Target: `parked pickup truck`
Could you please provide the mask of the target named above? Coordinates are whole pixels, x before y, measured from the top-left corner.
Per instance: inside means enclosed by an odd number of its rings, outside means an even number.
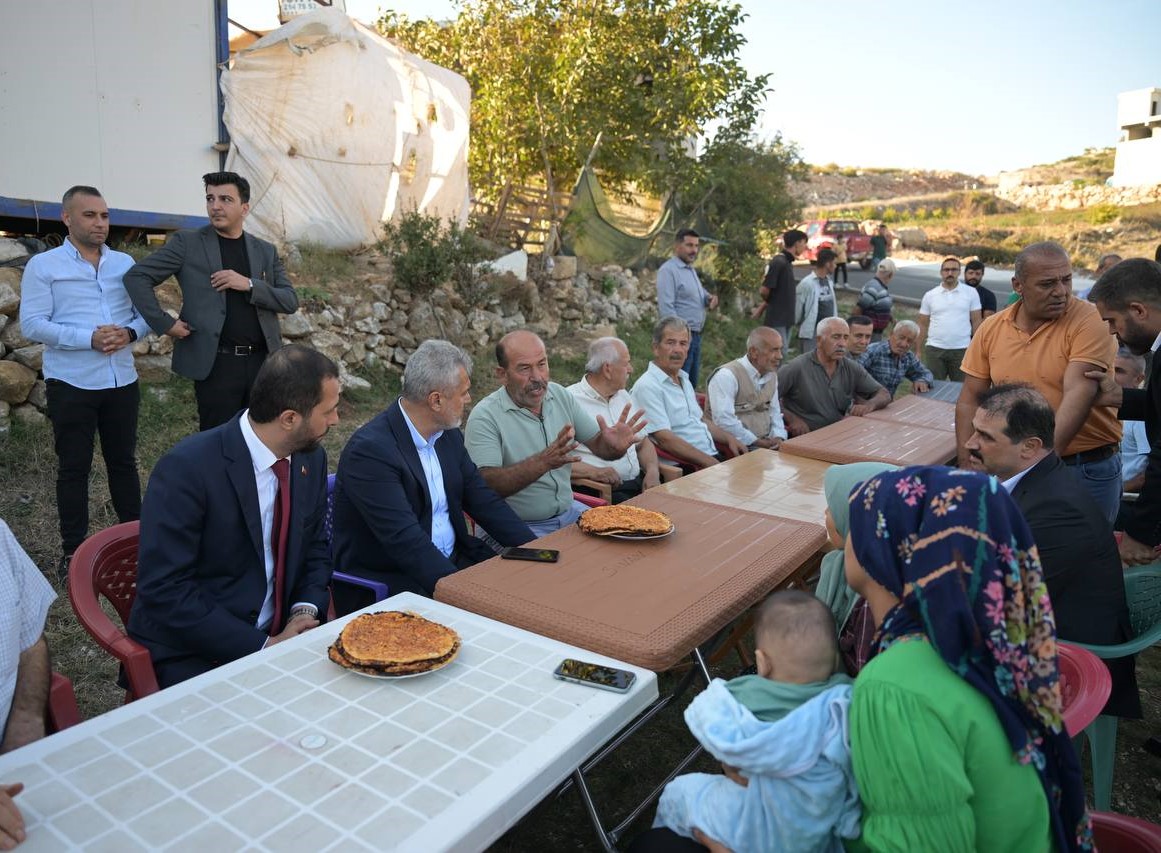
[[[813,260],[817,251],[825,247],[832,248],[840,238],[846,241],[848,262],[857,262],[863,270],[870,268],[872,252],[869,235],[864,234],[855,220],[839,219],[815,219],[804,224],[799,228],[806,233],[808,238],[807,250],[805,256],[808,260]]]

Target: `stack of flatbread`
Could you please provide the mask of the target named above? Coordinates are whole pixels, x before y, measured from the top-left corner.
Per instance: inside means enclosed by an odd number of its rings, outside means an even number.
[[[628,505],[621,504],[595,507],[589,509],[580,516],[578,524],[582,531],[597,535],[625,534],[648,535],[662,535],[668,533],[673,527],[671,519],[662,513]]]
[[[347,624],[328,651],[330,659],[341,666],[371,675],[394,676],[421,673],[440,668],[450,662],[460,650],[459,635],[451,629],[410,612],[382,611],[358,616]]]

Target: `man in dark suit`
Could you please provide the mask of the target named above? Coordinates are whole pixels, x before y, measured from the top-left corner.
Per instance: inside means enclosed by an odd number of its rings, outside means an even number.
[[[1150,447],[1149,457],[1138,499],[1126,517],[1120,551],[1122,560],[1129,565],[1147,564],[1159,559],[1158,548],[1161,544],[1161,380],[1157,375],[1156,351],[1161,347],[1161,264],[1141,258],[1123,260],[1104,273],[1089,293],[1089,297],[1122,345],[1137,355],[1154,354],[1154,361],[1145,389],[1121,389],[1110,372],[1092,371],[1085,376],[1101,380],[1100,395],[1095,404],[1119,407],[1118,416],[1121,420],[1143,420]]]
[[[277,314],[297,311],[298,297],[272,244],[243,232],[243,222],[249,211],[250,188],[246,179],[230,171],[203,175],[210,226],[177,232],[157,251],[125,272],[124,287],[139,312],[157,334],[168,334],[175,339],[171,366],[176,373],[194,380],[201,430],[222,424],[248,405],[250,389],[266,355],[282,346]],[[161,308],[153,289],[172,275],[176,276],[182,292],[181,316],[177,319]]]
[[[446,340],[426,340],[407,361],[399,400],[354,433],[344,449],[339,463],[334,499],[334,538],[335,566],[338,570],[387,583],[392,592],[412,591],[431,596],[439,578],[496,555],[490,546],[468,532],[464,517],[465,511],[502,546],[519,546],[534,538],[533,532],[485,482],[466,451],[460,427],[470,395],[471,358]],[[344,595],[336,589],[336,609],[354,609],[358,602]]]
[[[1038,550],[1061,640],[1103,645],[1119,644],[1133,637],[1124,587],[1123,573],[1111,524],[1089,492],[1081,486],[1054,450],[1055,415],[1045,396],[1028,384],[998,384],[982,392],[972,423],[973,431],[965,444],[972,467],[995,476],[1010,493],[1029,524]],[[1113,677],[1113,690],[1104,713],[1140,719],[1141,709],[1135,674],[1135,657],[1104,661]]]
[[[250,408],[219,427],[183,439],[153,469],[142,507],[136,596],[128,624],[128,634],[149,649],[160,686],[169,686],[317,626],[327,606],[331,570],[325,529],[327,462],[319,441],[338,420],[339,383],[336,365],[315,350],[296,345],[282,348],[268,358],[255,379]]]

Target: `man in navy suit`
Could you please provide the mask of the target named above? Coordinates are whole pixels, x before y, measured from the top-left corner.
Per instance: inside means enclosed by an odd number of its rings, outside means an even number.
[[[338,467],[334,500],[335,569],[386,583],[392,592],[412,591],[431,596],[439,578],[496,555],[490,546],[468,532],[464,517],[465,511],[502,546],[518,546],[535,538],[531,530],[484,481],[465,449],[460,427],[470,396],[471,358],[448,341],[427,340],[410,356],[403,375],[402,394],[398,401],[354,433],[344,449]],[[336,607],[343,611],[350,605],[339,597]]]
[[[128,635],[149,649],[160,686],[167,687],[317,626],[327,604],[331,570],[325,529],[327,462],[319,441],[338,420],[339,384],[336,364],[313,349],[293,344],[270,355],[254,380],[249,408],[221,426],[183,439],[154,466],[142,507],[136,596],[128,624]],[[281,492],[277,471],[286,470],[290,495],[283,561],[278,560],[276,521]],[[276,570],[279,562],[285,563],[280,583]]]

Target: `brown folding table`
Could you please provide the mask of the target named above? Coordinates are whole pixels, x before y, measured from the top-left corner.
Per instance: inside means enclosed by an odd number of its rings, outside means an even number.
[[[662,539],[629,541],[587,535],[574,526],[535,540],[537,545],[561,551],[559,563],[546,564],[495,558],[440,579],[435,591],[436,599],[509,624],[658,671],[674,666],[763,597],[790,579],[826,540],[822,525],[667,494],[654,488],[631,503],[666,513],[674,521],[674,533]]]
[[[800,456],[786,455],[768,449],[758,449],[662,484],[654,490],[722,505],[812,523],[822,523],[826,503],[823,488],[823,477],[831,463]]]
[[[886,408],[869,413],[864,417],[874,420],[886,421],[953,432],[955,428],[955,404],[948,402],[930,398],[923,395],[911,394],[892,401]]]
[[[956,454],[956,441],[954,431],[862,417],[847,417],[840,421],[782,442],[780,452],[841,464],[863,461],[876,461],[903,466],[912,465],[941,465],[953,460]]]

